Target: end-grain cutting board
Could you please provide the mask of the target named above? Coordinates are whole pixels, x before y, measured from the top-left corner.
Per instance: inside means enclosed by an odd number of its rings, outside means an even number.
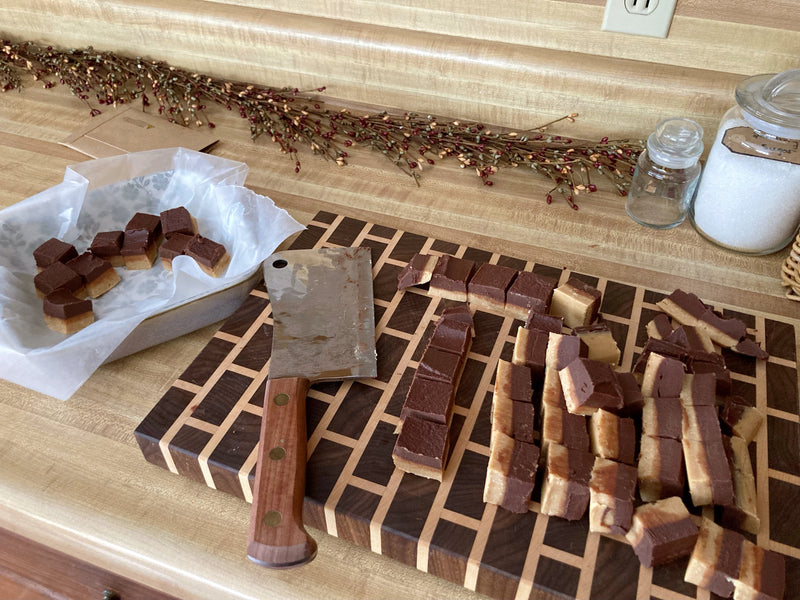
[[[656,291],[492,253],[328,213],[319,213],[292,247],[299,248],[363,245],[372,248],[379,375],[375,379],[314,385],[308,399],[309,458],[304,513],[306,524],[497,599],[528,598],[533,594],[563,598],[704,600],[709,594],[683,581],[686,559],[655,569],[642,568],[623,538],[588,533],[588,518],[573,523],[532,512],[520,516],[482,502],[490,433],[489,413],[496,360],[510,357],[518,321],[482,312],[475,314],[476,333],[457,395],[450,460],[442,484],[395,470],[391,457],[395,428],[408,386],[436,319],[449,302],[428,297],[420,290],[396,291],[396,275],[415,252],[443,253],[535,271],[564,281],[573,274],[603,291],[602,312],[622,350],[622,368],[630,368],[647,337],[644,326],[658,311],[654,303],[672,290]],[[136,436],[147,461],[251,502],[260,419],[271,344],[271,316],[269,300],[263,285],[255,289],[136,429]],[[725,352],[736,392],[767,414],[766,425],[751,446],[762,522],[757,543],[787,555],[787,600],[800,600],[800,421],[797,362],[798,322],[719,305],[717,309],[743,319],[772,356],[761,362]]]

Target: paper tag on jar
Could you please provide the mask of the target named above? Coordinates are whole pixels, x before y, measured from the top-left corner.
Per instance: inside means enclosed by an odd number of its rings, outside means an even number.
[[[795,140],[777,137],[768,137],[760,135],[751,128],[744,126],[730,128],[724,133],[722,144],[734,153],[800,165],[800,140]]]

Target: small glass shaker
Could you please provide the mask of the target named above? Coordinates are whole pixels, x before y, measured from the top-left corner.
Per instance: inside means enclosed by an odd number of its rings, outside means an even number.
[[[660,122],[647,140],[647,148],[640,154],[626,201],[626,209],[629,216],[639,224],[658,229],[672,228],[683,222],[696,189],[701,170],[698,160],[703,150],[703,129],[697,122],[685,118],[668,118]]]

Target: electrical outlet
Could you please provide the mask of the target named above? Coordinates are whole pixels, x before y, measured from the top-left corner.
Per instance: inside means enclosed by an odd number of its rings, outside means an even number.
[[[666,37],[670,27],[677,0],[607,0],[602,26],[602,30],[664,38]]]

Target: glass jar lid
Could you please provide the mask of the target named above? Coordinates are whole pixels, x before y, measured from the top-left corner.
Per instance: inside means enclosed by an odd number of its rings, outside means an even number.
[[[800,69],[793,69],[777,74],[762,74],[744,80],[736,88],[735,95],[737,102],[742,109],[745,120],[755,129],[779,137],[793,139],[800,139]]]
[[[691,119],[675,117],[662,120],[648,138],[647,143],[647,149],[651,159],[656,163],[662,166],[675,169],[684,169],[693,166],[698,160],[703,150],[703,128]]]

